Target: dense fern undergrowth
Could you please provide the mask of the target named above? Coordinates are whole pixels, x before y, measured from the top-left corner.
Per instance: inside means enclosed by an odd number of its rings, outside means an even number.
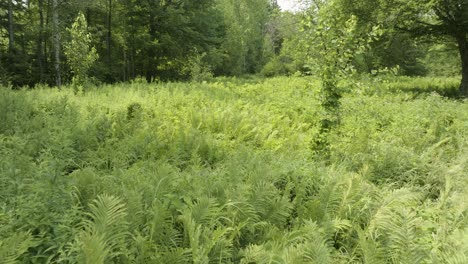
[[[0,90],[0,263],[7,263],[273,263],[468,263],[468,105],[466,101],[441,96],[434,92],[452,91],[455,82],[451,80],[406,80],[392,84],[361,86],[342,97],[341,122],[329,135],[329,155],[325,161],[315,149],[321,113],[318,106],[317,82],[303,78],[281,78],[245,82],[234,79],[218,79],[209,83],[126,84],[103,87],[76,95],[71,90],[38,89],[23,91]]]

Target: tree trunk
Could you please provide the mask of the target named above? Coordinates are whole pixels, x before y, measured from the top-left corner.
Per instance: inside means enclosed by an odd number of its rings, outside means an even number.
[[[55,64],[56,82],[57,87],[60,88],[61,86],[61,79],[60,58],[60,32],[59,25],[58,4],[58,0],[53,0],[53,24],[54,32],[53,34],[54,46]]]
[[[134,48],[134,44],[132,42],[132,45],[130,53],[130,77],[131,79],[135,79],[136,77],[136,72],[135,59],[136,53]]]
[[[130,69],[129,71],[130,77],[132,80],[136,78],[136,72],[135,59],[136,55],[135,46],[136,48],[135,39],[135,31],[136,33],[134,17],[135,16],[131,15],[130,20],[130,29],[131,31],[130,36],[130,40],[129,42],[131,46],[130,47]]]
[[[11,54],[13,53],[14,45],[14,29],[13,22],[14,24],[13,17],[13,4],[12,0],[9,0],[8,3],[8,22],[9,40],[9,53]]]
[[[44,21],[43,4],[43,0],[39,0],[38,2],[39,12],[40,23],[39,36],[37,50],[38,48],[38,64],[40,76],[40,82],[44,82],[44,58],[45,56],[43,47],[44,45]]]
[[[468,97],[468,42],[466,36],[466,32],[465,34],[464,32],[457,35],[457,40],[460,56],[462,68],[462,78],[459,90],[461,95],[465,97]]]
[[[89,28],[92,22],[91,18],[92,14],[91,14],[92,12],[90,7],[87,7],[86,10],[86,15],[85,15],[87,23],[87,29],[89,32]]]
[[[123,53],[123,62],[124,60],[123,67],[123,81],[127,81],[127,74],[128,76],[127,72],[128,66],[127,55],[127,51],[125,47],[124,46]]]
[[[51,16],[50,8],[51,4],[50,5],[50,0],[46,0],[45,3],[45,9],[43,10],[44,14],[44,24],[45,22],[44,29],[44,36],[43,34],[44,40],[43,51],[44,57],[44,61],[45,77],[48,84],[51,84],[51,80],[52,82],[50,71],[49,64],[52,60],[50,53],[51,52],[50,41],[49,36],[50,38],[50,30],[49,32]]]
[[[154,57],[156,56],[155,52],[154,47],[151,43],[147,48],[147,52],[146,79],[149,84],[150,83],[154,81],[156,73],[155,72],[155,68],[157,68]],[[150,10],[149,19],[149,33],[151,42],[153,42],[156,38],[156,18],[154,12],[155,11]]]
[[[112,27],[112,4],[112,0],[109,0],[108,3],[108,8],[107,27],[107,37],[106,41],[107,47],[107,66],[108,70],[109,80],[112,79],[111,74],[111,47]]]

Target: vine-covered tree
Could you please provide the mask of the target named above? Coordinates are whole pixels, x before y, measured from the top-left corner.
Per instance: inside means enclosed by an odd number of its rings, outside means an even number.
[[[354,57],[368,49],[369,43],[378,38],[378,28],[368,24],[367,28],[359,28],[357,17],[342,11],[343,6],[341,0],[331,0],[327,1],[315,1],[315,6],[311,6],[310,9],[304,17],[303,24],[303,31],[308,40],[306,45],[308,51],[309,63],[316,64],[316,71],[322,83],[320,91],[320,101],[322,109],[322,115],[320,127],[320,131],[322,138],[318,139],[317,144],[326,151],[326,148],[328,144],[326,136],[340,121],[340,100],[343,92],[339,85],[340,81],[347,78],[355,71],[352,62]]]

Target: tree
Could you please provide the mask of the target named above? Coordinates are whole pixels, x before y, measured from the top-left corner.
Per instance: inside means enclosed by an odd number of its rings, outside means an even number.
[[[279,52],[281,41],[278,37],[272,18],[278,7],[275,0],[176,0],[79,0],[2,0],[0,4],[0,61],[2,74],[14,87],[33,86],[38,83],[50,84],[60,87],[63,82],[68,82],[76,69],[70,69],[62,56],[68,35],[65,29],[70,28],[78,12],[84,12],[88,26],[87,30],[91,35],[92,43],[100,57],[92,67],[93,77],[104,82],[128,81],[142,75],[149,81],[186,79],[190,77],[186,70],[193,62],[189,58],[200,58],[201,65],[213,71],[214,75],[239,75],[247,73],[257,73],[269,59]]]
[[[13,4],[12,0],[9,0],[8,3],[8,22],[9,40],[9,51],[10,55],[13,53],[14,49],[14,30],[13,11]]]
[[[322,116],[320,126],[320,137],[317,142],[318,148],[328,154],[328,142],[327,135],[332,128],[339,124],[340,120],[340,100],[343,92],[339,85],[340,81],[345,79],[354,72],[352,61],[355,56],[362,53],[369,47],[369,43],[378,37],[378,28],[369,25],[366,29],[360,28],[357,17],[342,11],[343,6],[341,0],[330,0],[328,1],[314,1],[315,5],[310,8],[303,21],[304,32],[308,37],[309,63],[314,64],[318,75],[322,83],[321,89],[319,93],[322,110]]]
[[[392,23],[394,27],[405,32],[408,32],[417,37],[433,37],[446,40],[448,38],[457,43],[461,64],[461,68],[462,78],[459,90],[461,95],[468,96],[468,1],[464,0],[398,0],[382,1],[382,20],[388,23]]]
[[[45,81],[45,63],[46,65],[45,57],[45,53],[44,49],[45,45],[45,35],[44,4],[43,0],[38,0],[39,25],[39,32],[37,42],[37,53],[38,59],[37,57],[40,76],[39,80],[41,82]]]
[[[107,29],[106,44],[107,48],[106,61],[109,76],[111,73],[111,56],[112,52],[111,48],[112,32],[112,0],[108,0],[107,7]]]
[[[257,72],[262,69],[266,61],[264,61],[267,29],[267,24],[270,20],[269,16],[273,7],[274,3],[268,0],[259,0],[255,1],[247,0],[217,0],[219,9],[223,15],[226,34],[224,36],[221,48],[226,55],[223,59],[223,63],[222,67],[224,70],[223,74],[234,75],[249,74]]]
[[[87,30],[87,23],[85,17],[81,12],[76,19],[71,28],[68,29],[71,35],[71,39],[69,43],[65,45],[65,54],[68,60],[71,69],[74,76],[72,82],[75,85],[83,85],[86,81],[88,77],[87,75],[89,69],[92,65],[98,58],[98,55],[95,48],[91,46],[91,37]]]
[[[60,46],[61,36],[59,23],[60,25],[59,14],[59,9],[58,0],[53,0],[53,40],[55,63],[54,65],[56,77],[56,83],[57,87],[61,88],[61,73],[60,50],[61,50]]]

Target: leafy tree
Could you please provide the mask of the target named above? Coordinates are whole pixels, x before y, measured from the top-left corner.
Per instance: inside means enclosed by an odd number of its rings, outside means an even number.
[[[140,1],[126,0],[123,5],[122,16],[125,24],[123,37],[129,57],[130,71],[134,77],[139,75],[146,77],[147,81],[177,79],[187,78],[183,71],[187,65],[187,59],[196,55],[192,51],[197,50],[200,54],[209,53],[220,45],[222,34],[222,24],[220,15],[213,0],[195,1]],[[116,30],[114,25],[114,36]]]
[[[440,44],[433,44],[428,47],[424,57],[423,62],[427,68],[428,72],[428,75],[437,76],[446,76],[455,77],[459,75],[459,69],[461,68],[457,45],[454,43],[442,43]]]
[[[269,21],[269,15],[274,14],[274,3],[267,0],[259,0],[255,1],[247,0],[218,0],[218,8],[224,16],[225,34],[221,48],[225,54],[222,67],[225,71],[217,71],[224,74],[231,75],[252,74],[260,71],[266,62],[264,59],[272,54],[264,54],[265,48],[268,42],[265,38],[267,34],[267,25]]]
[[[3,65],[2,67],[7,74],[7,78],[14,86],[22,86],[34,83],[32,71],[33,73],[31,61],[34,59],[30,56],[27,48],[28,42],[28,36],[30,33],[31,28],[27,26],[27,19],[29,18],[26,7],[22,1],[3,1],[0,4],[0,25],[3,27],[0,32],[3,36],[0,40],[5,45],[5,48],[0,48],[0,61]]]
[[[71,41],[65,45],[65,54],[68,60],[69,64],[74,76],[72,81],[74,85],[83,85],[86,81],[88,77],[88,71],[93,64],[97,60],[98,56],[95,48],[91,46],[91,37],[87,30],[87,23],[84,15],[80,13],[73,24],[71,28],[68,29],[71,35]]]
[[[340,10],[339,12],[348,17],[353,15],[357,17],[357,27],[358,31],[366,31],[370,26],[379,24],[381,27],[379,39],[371,43],[368,50],[354,59],[353,63],[359,72],[371,72],[378,69],[399,67],[399,75],[422,75],[426,74],[425,66],[420,62],[425,54],[425,50],[419,41],[409,34],[396,29],[392,26],[388,24],[388,13],[383,11],[385,2],[381,1],[367,0],[353,1],[355,0],[338,0],[337,4]],[[316,7],[320,7],[326,1],[317,0],[313,0]]]
[[[438,39],[454,41],[457,43],[461,62],[461,68],[462,78],[459,90],[463,96],[468,96],[468,1],[460,0],[392,0],[390,1],[382,1],[382,19],[390,23],[396,28],[408,32],[417,37],[433,37]]]
[[[363,72],[370,72],[385,68],[399,68],[397,74],[408,76],[421,76],[427,74],[427,65],[422,64],[422,60],[426,54],[426,49],[424,44],[420,43],[407,33],[397,32],[393,30],[384,29],[379,40],[371,44],[371,48],[363,56],[363,61],[365,65],[359,65],[365,67],[360,69]],[[358,60],[355,64],[359,64]]]

